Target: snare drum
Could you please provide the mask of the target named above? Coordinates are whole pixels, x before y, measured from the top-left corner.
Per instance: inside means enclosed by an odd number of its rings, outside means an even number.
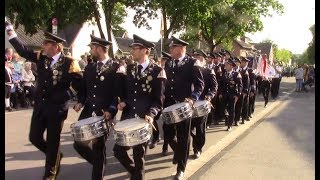
[[[94,139],[102,136],[106,134],[109,134],[109,127],[106,126],[105,119],[101,116],[93,116],[95,117],[91,117],[84,119],[78,121],[78,122],[71,124],[70,129],[71,127],[71,133],[74,138],[75,141],[85,141]]]
[[[151,138],[152,132],[152,126],[143,119],[137,118],[131,118],[133,119],[128,119],[118,122],[114,127],[114,134],[115,142],[117,145],[124,146],[133,146],[141,144],[146,142]]]
[[[192,113],[193,113],[192,109],[189,103],[185,102],[181,102],[183,103],[179,103],[166,107],[162,112],[162,117],[163,121],[167,124],[171,124],[178,123],[182,121],[192,117]]]
[[[211,109],[211,105],[209,101],[205,100],[199,100],[201,101],[196,101],[194,104],[193,116],[195,118],[204,116],[208,114],[209,112],[210,114]]]

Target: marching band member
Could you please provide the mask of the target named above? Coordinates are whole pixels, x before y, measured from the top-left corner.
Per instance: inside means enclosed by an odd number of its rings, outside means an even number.
[[[166,64],[165,69],[168,79],[166,86],[164,107],[167,107],[177,103],[186,101],[188,98],[190,103],[194,102],[198,100],[203,90],[204,86],[203,77],[200,68],[200,63],[196,60],[191,57],[186,55],[186,47],[188,43],[184,41],[174,37],[172,38],[169,49],[172,59],[167,61]],[[173,162],[178,164],[177,168],[177,172],[175,176],[176,179],[183,179],[186,166],[189,154],[190,137],[191,118],[187,119],[175,124],[165,124],[165,122],[163,126],[164,134],[164,139],[169,142],[169,144],[174,151],[174,155]],[[175,136],[177,137],[177,140],[174,140]]]
[[[148,57],[151,51],[155,46],[154,44],[136,35],[133,35],[134,41],[130,46],[131,48],[131,54],[133,59],[136,63],[128,65],[127,67],[125,80],[124,95],[121,99],[121,101],[118,105],[118,109],[123,111],[121,119],[125,121],[125,119],[132,118],[138,116],[143,119],[152,124],[154,119],[162,109],[164,98],[164,92],[166,77],[166,73],[161,67],[154,63],[151,63]],[[144,166],[145,162],[144,158],[147,146],[147,142],[131,147],[122,146],[115,144],[113,149],[114,155],[130,174],[132,179],[137,180],[141,180],[145,179],[145,170]],[[134,161],[130,158],[127,152],[130,148],[133,148],[133,157]]]
[[[207,55],[201,50],[197,50],[193,53],[193,57],[200,61],[201,65],[201,67],[200,67],[203,77],[205,86],[203,91],[199,99],[200,100],[206,100],[210,102],[211,104],[211,100],[215,97],[217,91],[218,85],[214,70],[206,67],[205,64],[205,57],[207,57]],[[193,139],[192,144],[193,145],[194,157],[195,159],[199,158],[202,152],[202,147],[204,146],[206,139],[205,137],[206,125],[208,115],[206,115],[201,117],[193,118],[191,123],[191,135]],[[196,131],[196,134],[193,134],[192,131],[195,127]]]
[[[225,109],[227,110],[228,114],[227,118],[226,119],[226,126],[228,126],[227,131],[229,131],[232,129],[232,125],[234,121],[235,111],[235,105],[239,97],[242,90],[242,79],[240,73],[234,71],[233,68],[235,66],[235,62],[230,59],[226,61],[225,66],[226,73],[224,75],[222,79],[221,94],[219,94],[219,100],[223,99],[225,102]]]
[[[151,142],[149,146],[150,149],[153,149],[157,144],[160,140],[160,134],[158,125],[157,121],[159,120],[161,113],[159,113],[155,118],[153,123],[155,127],[152,132],[152,138]],[[160,61],[160,65],[163,69],[167,60],[171,59],[171,55],[165,52],[162,52],[162,56]],[[163,152],[167,152],[168,146],[168,142],[166,141],[164,141],[163,146]],[[166,155],[165,153],[164,155]]]
[[[63,45],[61,45],[67,41],[55,35],[45,31],[45,38],[43,42],[43,49],[40,51],[34,51],[26,47],[24,43],[19,39],[11,24],[6,21],[6,28],[10,43],[21,56],[37,64],[38,77],[35,100],[35,104],[31,120],[29,139],[34,146],[46,155],[45,168],[43,179],[55,180],[59,173],[62,154],[60,150],[60,136],[64,121],[67,117],[68,111],[68,103],[76,94],[80,86],[81,76],[81,70],[76,60],[69,56],[66,56],[63,52]],[[47,131],[46,141],[43,137],[45,130]]]
[[[107,120],[112,119],[115,115],[117,111],[117,104],[118,102],[117,97],[121,95],[119,94],[121,87],[119,82],[122,75],[121,73],[116,73],[120,68],[120,64],[112,60],[108,55],[108,50],[112,44],[112,42],[91,35],[90,50],[91,57],[96,60],[85,67],[84,72],[81,89],[79,93],[78,103],[74,106],[74,110],[78,112],[84,107],[79,117],[79,121],[94,116],[103,116]],[[107,134],[103,136],[91,140],[78,142],[74,141],[74,147],[77,152],[92,165],[92,180],[102,180],[104,176],[104,172],[106,160],[105,148],[105,142],[107,138]]]

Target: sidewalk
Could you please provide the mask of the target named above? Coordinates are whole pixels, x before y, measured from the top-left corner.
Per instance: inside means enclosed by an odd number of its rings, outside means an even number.
[[[43,171],[44,160],[44,156],[32,146],[28,140],[29,127],[32,110],[24,110],[15,112],[5,113],[6,119],[6,143],[5,150],[6,154],[5,159],[6,160],[5,167],[6,171],[5,178],[9,180],[14,180],[23,177],[26,179],[41,179]],[[251,126],[277,106],[279,102],[285,100],[286,95],[290,94],[294,90],[295,84],[295,79],[283,77],[280,87],[280,97],[275,100],[271,99],[267,108],[263,108],[263,98],[260,94],[256,99],[256,105],[255,112],[252,119],[245,124],[233,128],[232,132],[227,132],[224,125],[213,126],[207,130],[207,140],[203,149],[203,153],[198,160],[189,159],[185,175],[186,179],[192,175],[225,147],[231,143]],[[61,147],[65,157],[63,159],[60,174],[58,179],[74,180],[86,180],[91,178],[91,166],[84,160],[80,158],[73,148],[73,139],[70,133],[70,125],[77,121],[79,115],[70,108],[68,118],[65,122],[61,137]],[[176,165],[172,164],[173,151],[169,148],[169,155],[164,157],[161,154],[163,141],[161,141],[154,149],[148,149],[146,157],[146,179],[171,179],[176,172]],[[112,135],[108,138],[107,145],[107,164],[104,179],[117,179],[121,180],[130,178],[122,166],[113,155],[112,149],[114,144]],[[191,147],[190,155],[194,154]],[[163,126],[161,121],[159,127]],[[162,127],[160,132],[162,136]]]

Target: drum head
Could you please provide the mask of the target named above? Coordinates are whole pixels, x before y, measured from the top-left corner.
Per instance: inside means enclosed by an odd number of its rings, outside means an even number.
[[[188,106],[189,104],[186,102],[181,102],[183,103],[178,103],[167,107],[165,108],[164,109],[162,112],[169,112],[173,110],[175,110],[179,108],[184,106]]]
[[[129,132],[133,130],[136,130],[144,127],[147,123],[144,119],[141,119],[134,118],[130,119],[127,119],[119,122],[114,126],[114,130],[116,131],[120,131]]]
[[[199,100],[201,101],[196,101],[194,104],[195,107],[197,107],[205,104],[209,102],[205,100]]]
[[[96,122],[97,122],[104,119],[103,116],[93,116],[95,117],[91,117],[83,119],[82,119],[75,123],[74,126],[81,126],[89,124]]]

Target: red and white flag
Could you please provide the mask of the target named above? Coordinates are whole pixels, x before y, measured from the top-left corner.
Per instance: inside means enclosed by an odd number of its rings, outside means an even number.
[[[267,58],[266,54],[262,54],[264,55],[260,55],[257,66],[257,74],[262,75],[260,76],[265,76],[267,75],[269,64],[268,66]]]

